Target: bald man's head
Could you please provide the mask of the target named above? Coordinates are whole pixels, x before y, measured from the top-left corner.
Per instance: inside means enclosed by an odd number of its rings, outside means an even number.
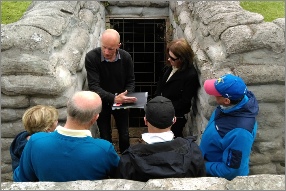
[[[117,51],[120,47],[121,45],[120,40],[120,36],[119,34],[116,30],[112,29],[108,29],[104,31],[101,38],[101,48],[103,56],[107,61],[114,61],[116,57]]]
[[[69,100],[67,106],[67,110],[68,116],[72,118],[78,122],[84,124],[84,123],[88,123],[93,117],[101,112],[102,106],[102,102],[100,97],[97,93],[89,91],[79,91],[74,94]]]
[[[117,46],[120,42],[120,35],[116,30],[112,29],[107,29],[103,32],[102,37],[102,41],[109,40],[109,39],[112,40]]]

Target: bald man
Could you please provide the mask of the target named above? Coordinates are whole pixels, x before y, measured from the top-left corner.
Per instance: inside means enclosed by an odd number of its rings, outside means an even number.
[[[64,127],[58,125],[54,132],[50,133],[37,133],[32,135],[25,147],[20,160],[20,164],[15,170],[13,176],[14,181],[19,182],[51,181],[56,182],[61,182],[81,180],[98,180],[113,177],[119,162],[119,157],[111,143],[102,139],[94,139],[91,135],[90,128],[98,118],[102,107],[102,102],[99,95],[90,91],[79,91],[74,94],[67,103],[67,119]]]
[[[87,73],[87,77],[89,90],[98,93],[102,100],[102,111],[97,121],[97,123],[100,133],[101,138],[112,142],[111,123],[111,115],[113,115],[119,135],[119,147],[121,153],[129,147],[129,141],[128,118],[129,114],[127,109],[120,109],[112,110],[113,103],[133,103],[137,101],[137,97],[129,97],[125,95],[129,92],[133,92],[135,88],[134,64],[129,53],[121,49],[120,36],[116,30],[112,29],[106,29],[101,36],[101,47],[96,48],[87,53],[85,60],[85,66]]]

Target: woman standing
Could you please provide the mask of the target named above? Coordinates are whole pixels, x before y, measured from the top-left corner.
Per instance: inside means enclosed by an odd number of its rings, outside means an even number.
[[[173,132],[175,137],[183,137],[183,129],[187,121],[185,116],[190,110],[192,103],[192,99],[196,97],[199,86],[199,81],[197,72],[193,64],[194,54],[193,50],[189,44],[185,39],[181,38],[181,39],[174,40],[168,44],[167,49],[167,53],[168,57],[165,68],[164,66],[162,77],[160,76],[155,94],[155,96],[161,95],[171,100],[175,109],[175,113],[177,120],[173,125],[171,129]]]

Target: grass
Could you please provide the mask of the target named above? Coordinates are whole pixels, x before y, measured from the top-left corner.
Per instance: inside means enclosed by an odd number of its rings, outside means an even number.
[[[1,1],[1,24],[7,24],[15,22],[19,20],[23,15],[29,6],[32,2],[33,1]]]
[[[258,13],[264,16],[264,21],[269,22],[270,22],[277,18],[285,18],[285,2],[283,1],[240,1],[240,3],[241,7],[248,11]],[[33,1],[1,1],[1,23],[3,24],[7,24],[15,22],[19,20],[27,9],[31,3]]]
[[[269,22],[270,22],[278,18],[285,18],[285,1],[240,1],[240,6],[244,9],[249,11],[252,12],[258,13],[264,16],[264,21]]]

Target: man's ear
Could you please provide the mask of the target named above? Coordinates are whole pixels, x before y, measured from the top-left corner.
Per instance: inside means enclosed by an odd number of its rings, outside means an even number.
[[[148,125],[147,124],[148,122],[145,116],[144,118],[144,122],[147,127]]]
[[[225,98],[224,99],[224,103],[225,105],[229,105],[231,101],[229,100],[231,99]]]
[[[173,125],[176,121],[176,117],[174,117],[172,121],[173,123]]]
[[[120,42],[118,45],[118,48],[120,48],[121,44]]]
[[[99,116],[99,114],[96,114],[92,119],[91,121],[92,125],[95,123]]]

